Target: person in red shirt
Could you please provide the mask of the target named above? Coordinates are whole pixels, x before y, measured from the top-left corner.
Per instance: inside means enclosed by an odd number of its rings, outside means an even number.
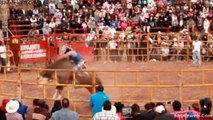
[[[171,114],[175,116],[176,120],[187,120],[187,111],[186,110],[182,110],[181,107],[182,106],[180,102],[181,101],[176,100],[172,103],[173,109],[174,111],[169,114]]]

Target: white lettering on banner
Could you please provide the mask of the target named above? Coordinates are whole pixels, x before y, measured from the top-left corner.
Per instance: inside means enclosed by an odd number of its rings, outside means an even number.
[[[31,59],[44,57],[48,56],[46,54],[46,49],[42,49],[40,48],[40,44],[33,44],[29,45],[21,45],[20,48],[20,59]]]
[[[33,54],[23,54],[21,55],[21,59],[28,59],[35,58],[46,57],[46,53],[37,53]]]
[[[20,51],[29,50],[33,50],[40,49],[40,44],[33,44],[29,45],[21,45],[20,47]]]

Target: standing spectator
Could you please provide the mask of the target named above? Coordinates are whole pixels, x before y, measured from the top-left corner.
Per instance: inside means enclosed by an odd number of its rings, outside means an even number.
[[[155,107],[155,112],[158,114],[157,117],[154,118],[154,120],[176,120],[174,116],[175,115],[173,115],[166,113],[166,110],[164,106],[163,105],[159,105]]]
[[[33,113],[32,116],[32,120],[49,120],[51,117],[51,115],[45,107],[46,107],[46,102],[45,101],[40,99],[38,102],[38,106],[40,106],[35,108]]]
[[[177,100],[176,100],[172,103],[173,109],[174,111],[169,114],[171,114],[175,116],[176,120],[187,120],[187,111],[183,110],[181,110],[181,106],[182,106],[180,102]]]
[[[82,27],[85,34],[89,33],[88,32],[87,27],[87,25],[85,21],[82,23]]]
[[[195,25],[196,25],[195,21],[191,18],[187,21],[187,27],[188,31],[194,32]],[[190,29],[191,29],[191,30],[190,31]]]
[[[61,104],[62,102],[62,108],[59,110],[55,112],[53,112],[51,119],[54,120],[80,120],[78,113],[75,112],[69,109],[69,100],[67,98],[63,98],[65,99],[62,99]]]
[[[33,99],[33,105],[28,108],[27,111],[26,116],[26,120],[32,120],[32,116],[34,109],[38,107],[38,105],[39,99]]]
[[[98,112],[93,116],[93,120],[120,120],[117,114],[111,111],[111,106],[112,108],[111,103],[110,101],[105,101],[103,105],[103,111],[99,112]]]
[[[55,31],[56,23],[55,24],[55,20],[56,19],[52,18],[49,24],[49,27],[54,31]]]
[[[90,102],[89,103],[92,108],[92,112],[93,116],[98,112],[101,112],[103,104],[105,101],[109,101],[110,99],[108,95],[103,92],[104,91],[104,87],[101,85],[99,85],[97,89],[97,93],[94,94],[90,96]]]
[[[210,26],[210,22],[206,17],[205,20],[203,22],[203,26],[205,33],[208,33]]]
[[[116,63],[117,61],[117,57],[118,53],[117,55],[118,52],[116,48],[117,48],[117,43],[115,39],[114,38],[110,38],[110,40],[108,44],[109,48],[110,56],[112,62]]]
[[[4,70],[7,70],[3,67],[6,67],[7,62],[6,61],[6,46],[4,45],[4,41],[0,41],[0,57],[2,65],[0,73],[2,73],[7,72]]]
[[[16,100],[11,100],[7,103],[6,108],[6,112],[7,110],[6,116],[7,120],[23,120],[22,115],[17,112],[17,111],[19,108],[19,102]]]
[[[0,31],[0,41],[3,41],[4,40],[4,36],[1,28]]]
[[[92,46],[93,41],[95,37],[95,31],[91,30],[90,29],[90,33],[87,34],[85,41],[86,46],[88,47]]]
[[[194,65],[196,65],[196,63],[199,67],[201,64],[201,54],[202,42],[198,40],[198,37],[196,40],[192,42],[193,49],[192,52],[193,53],[192,60]]]
[[[169,53],[169,47],[167,43],[165,42],[160,43],[162,44],[161,49],[161,50],[162,56],[161,54],[163,61],[168,61]]]
[[[56,22],[56,26],[59,27],[61,24],[61,20],[63,16],[59,9],[58,8],[54,14],[54,17]]]
[[[60,100],[56,100],[55,102],[54,100],[54,104],[53,107],[51,111],[51,114],[53,114],[53,112],[60,110],[62,108],[61,103],[61,101]]]

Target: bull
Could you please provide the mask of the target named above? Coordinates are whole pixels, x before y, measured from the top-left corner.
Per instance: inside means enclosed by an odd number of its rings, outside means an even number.
[[[73,71],[70,71],[70,73],[66,72],[60,71],[57,72],[56,77],[54,71],[48,71],[44,70],[46,71],[41,71],[39,75],[39,83],[40,85],[44,84],[48,84],[51,80],[57,80],[56,82],[58,83],[56,87],[56,90],[53,96],[53,98],[61,98],[61,93],[62,91],[64,86],[60,86],[60,84],[72,84],[74,81],[74,76],[72,75],[75,75],[75,83],[78,85],[91,85],[93,86],[102,84],[101,80],[96,74],[95,77],[95,81],[93,84],[94,74],[93,76],[92,72],[82,71],[84,70],[76,71],[74,74]],[[71,65],[70,61],[65,58],[60,60],[59,60],[47,66],[45,69],[71,69]],[[93,93],[92,88],[93,87],[86,87],[86,88],[91,94]]]

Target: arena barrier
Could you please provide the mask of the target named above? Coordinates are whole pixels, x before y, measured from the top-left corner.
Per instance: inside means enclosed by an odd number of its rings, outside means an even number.
[[[127,106],[137,102],[141,107],[147,102],[164,102],[170,100],[180,100],[183,104],[185,106],[194,102],[198,102],[200,98],[207,97],[212,98],[213,86],[212,76],[213,69],[209,69],[179,70],[171,70],[154,70],[132,71],[92,71],[87,72],[93,72],[94,78],[96,74],[101,78],[103,83],[105,87],[105,91],[111,98],[112,102],[121,101]],[[24,103],[29,99],[32,104],[32,99],[36,98],[43,99],[50,101],[56,100],[49,94],[53,94],[54,86],[58,85],[56,81],[49,84],[41,86],[43,88],[38,88],[39,83],[38,79],[38,75],[40,71],[53,71],[55,75],[55,79],[57,80],[56,76],[59,71],[67,72],[70,70],[54,70],[40,69],[24,68],[18,67],[20,68],[12,68],[17,69],[18,73],[5,73],[0,79],[1,84],[0,86],[1,96],[9,98],[17,98]],[[93,87],[93,91],[95,88],[95,86],[87,85],[78,85],[76,81],[72,84],[59,84],[66,87],[64,90],[62,95],[70,100],[73,105],[73,109],[78,112],[82,118],[86,118],[91,117],[91,113],[85,112],[81,113],[78,108],[80,103],[81,109],[84,104],[88,107],[89,98],[90,94],[84,91],[81,95],[79,91],[71,90],[70,86],[79,87]],[[95,79],[92,81],[95,82]]]
[[[33,44],[29,41],[24,43],[17,42],[14,43],[17,37],[18,41],[24,40],[18,36],[13,37],[9,42],[10,44],[10,48],[14,53],[16,63],[21,63],[21,62],[25,63],[31,61],[35,62],[42,61],[46,63],[53,60],[58,56],[62,54],[60,50],[63,45],[67,45],[73,48],[77,51],[83,55],[87,62],[99,61],[104,62],[119,62],[123,61],[134,62],[155,60],[158,61],[165,61],[165,55],[163,55],[161,50],[164,46],[163,41],[167,46],[170,52],[166,56],[166,61],[190,61],[192,57],[192,47],[191,42],[187,39],[191,35],[195,35],[192,33],[158,33],[140,34],[136,35],[134,41],[129,37],[133,33],[127,33],[117,32],[112,40],[110,35],[100,34],[96,34],[94,38],[87,42],[88,34],[52,34],[47,36],[43,36],[44,40],[33,42],[35,44],[39,44],[41,48],[35,51],[43,51],[43,57],[34,59],[31,58],[19,61],[20,57],[20,53],[23,53],[20,49],[20,46],[29,45]],[[204,46],[202,50],[201,49],[202,54],[201,56],[203,61],[211,61],[213,58],[213,41],[212,34],[202,33],[198,34],[206,36],[205,40],[202,40]],[[115,39],[117,46],[116,48],[111,49],[109,43],[114,39]],[[174,43],[178,44],[178,46],[175,46]],[[28,50],[28,52],[32,52],[32,50]],[[37,52],[31,54],[38,54]],[[30,54],[25,51],[24,53],[25,53]]]

